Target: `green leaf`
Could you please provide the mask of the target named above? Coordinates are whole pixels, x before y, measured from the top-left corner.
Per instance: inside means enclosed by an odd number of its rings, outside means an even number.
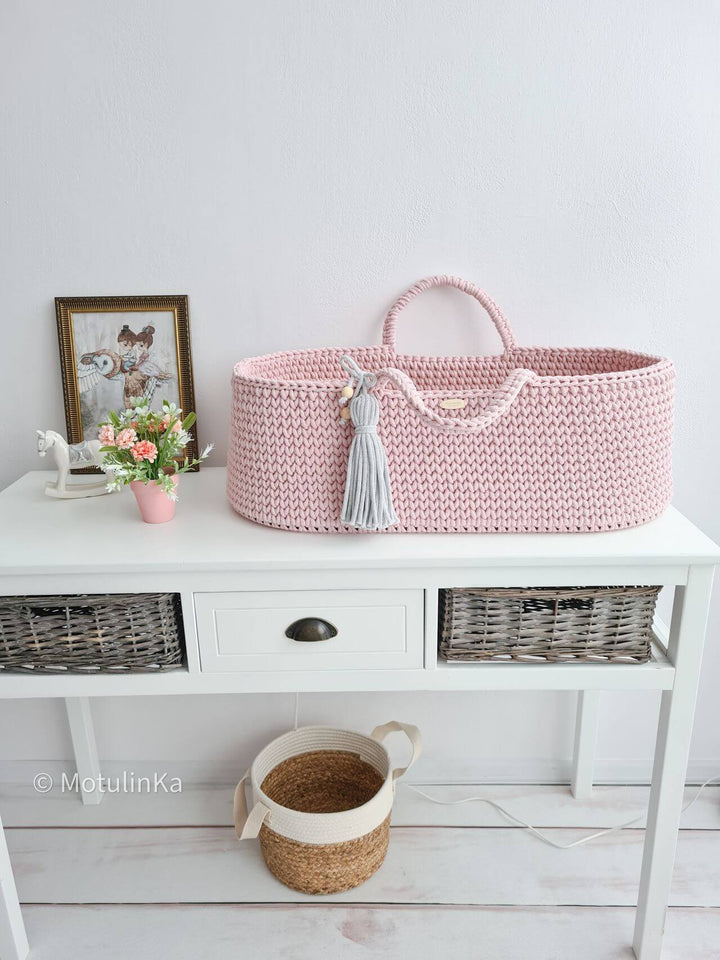
[[[110,421],[115,428],[120,427],[121,423],[120,419],[115,411],[110,411],[108,415]]]
[[[190,412],[186,417],[182,423],[182,429],[186,431],[196,422],[196,415],[194,412]]]

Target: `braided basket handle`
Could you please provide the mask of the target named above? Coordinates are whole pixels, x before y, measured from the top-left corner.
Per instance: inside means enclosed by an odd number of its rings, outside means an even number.
[[[449,417],[440,415],[426,404],[410,377],[402,371],[395,368],[387,368],[377,372],[378,381],[385,379],[393,383],[403,395],[411,406],[434,427],[442,431],[468,434],[481,432],[493,424],[509,410],[522,389],[527,383],[538,379],[538,374],[528,369],[519,368],[511,372],[508,376],[492,395],[483,413],[479,417],[465,419],[458,417]]]
[[[396,328],[398,316],[403,309],[422,292],[435,287],[451,286],[461,290],[473,297],[483,306],[493,322],[502,341],[505,352],[514,349],[518,344],[507,320],[498,306],[487,293],[468,281],[453,276],[439,275],[420,280],[406,291],[391,307],[385,319],[383,329],[383,344],[396,352]]]
[[[421,755],[422,743],[419,729],[416,725],[395,721],[389,721],[388,723],[376,726],[371,733],[371,738],[381,743],[390,732],[403,732],[410,742],[412,749],[412,755],[406,767],[396,768],[392,771],[393,789],[395,781],[401,778],[414,764]]]
[[[245,790],[245,785],[250,776],[250,770],[247,770],[237,785],[234,793],[233,806],[234,823],[236,834],[239,840],[257,837],[263,823],[270,811],[265,805],[258,801],[249,814]]]

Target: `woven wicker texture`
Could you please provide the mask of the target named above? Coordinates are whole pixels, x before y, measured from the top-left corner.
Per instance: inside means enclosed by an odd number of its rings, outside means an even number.
[[[310,894],[330,894],[353,888],[367,880],[382,864],[388,847],[390,816],[378,827],[361,837],[340,843],[326,844],[306,844],[280,835],[264,825],[259,834],[262,853],[268,867],[279,880],[293,889]],[[267,775],[262,783],[262,790],[270,799],[292,810],[318,814],[336,813],[356,808],[370,801],[383,786],[385,779],[375,768],[355,754],[347,751],[312,751],[284,760]]]
[[[235,366],[227,490],[230,502],[240,514],[259,523],[299,531],[350,531],[340,521],[352,428],[338,416],[338,396],[344,383],[340,360],[346,352],[366,371],[381,372],[377,392],[381,407],[378,431],[387,452],[394,505],[401,522],[390,531],[520,532],[595,531],[631,527],[657,517],[670,501],[674,371],[670,360],[616,349],[518,348],[505,318],[488,296],[468,282],[449,277],[434,277],[418,283],[394,305],[386,319],[382,346],[280,353],[243,361]],[[504,354],[484,357],[426,357],[399,355],[395,348],[395,325],[401,309],[423,290],[440,285],[456,286],[475,297],[487,309],[503,340]],[[445,410],[440,404],[451,397],[467,402],[463,409]]]
[[[0,603],[0,670],[22,672],[125,672],[165,670],[181,665],[183,656],[183,635],[179,596],[175,594],[123,594],[4,597]]]
[[[660,587],[621,587],[498,589],[446,589],[440,591],[439,652],[442,659],[457,661],[485,661],[492,660],[644,663],[650,659],[653,617]]]

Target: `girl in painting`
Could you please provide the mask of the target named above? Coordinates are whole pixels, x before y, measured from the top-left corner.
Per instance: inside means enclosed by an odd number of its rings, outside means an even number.
[[[123,324],[117,338],[118,346],[118,352],[122,360],[122,370],[126,373],[131,370],[137,361],[137,355],[135,349],[137,335],[131,330],[127,324]]]
[[[152,326],[145,326],[135,337],[135,343],[137,346],[137,364],[139,365],[148,359],[153,342],[153,335],[156,329]]]

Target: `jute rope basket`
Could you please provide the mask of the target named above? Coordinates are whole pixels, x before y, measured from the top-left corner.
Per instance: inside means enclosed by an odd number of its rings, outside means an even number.
[[[383,863],[388,847],[390,818],[396,782],[413,764],[420,755],[420,733],[414,725],[393,721],[375,728],[370,736],[324,727],[304,727],[277,738],[259,754],[236,788],[234,804],[235,828],[240,840],[258,837],[265,863],[274,876],[288,887],[307,894],[331,894],[354,888],[370,878]],[[412,743],[412,757],[407,767],[392,769],[388,753],[382,742],[388,733],[402,730]],[[252,786],[253,808],[248,815],[244,784],[249,777]]]

